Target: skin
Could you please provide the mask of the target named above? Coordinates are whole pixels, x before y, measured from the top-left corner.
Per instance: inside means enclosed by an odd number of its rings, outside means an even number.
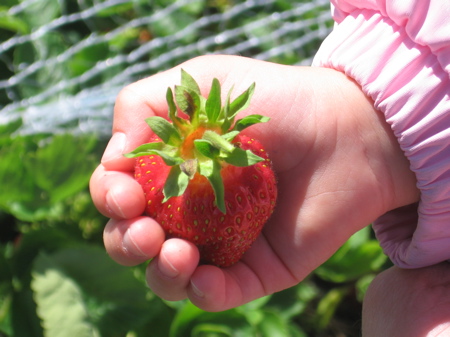
[[[415,177],[389,126],[380,112],[374,109],[372,101],[364,95],[357,84],[340,72],[331,69],[285,66],[233,56],[203,56],[180,65],[198,81],[203,94],[207,95],[213,77],[219,78],[225,93],[235,84],[233,92],[238,95],[255,81],[256,89],[250,108],[241,115],[257,113],[271,117],[269,124],[256,125],[248,129],[248,134],[257,138],[264,144],[273,161],[279,183],[279,198],[275,212],[252,247],[240,262],[226,269],[206,265],[198,266],[199,254],[194,244],[178,239],[166,240],[159,224],[150,218],[141,216],[145,204],[142,189],[132,178],[134,161],[121,156],[149,139],[151,131],[143,120],[152,115],[167,116],[165,96],[167,88],[179,83],[181,71],[178,67],[139,81],[124,88],[117,99],[114,116],[113,135],[102,160],[91,179],[92,198],[99,211],[111,218],[104,231],[104,243],[109,255],[120,264],[131,266],[152,259],[147,268],[147,283],[158,296],[168,300],[180,300],[188,297],[196,306],[209,311],[219,311],[238,306],[255,299],[295,285],[326,260],[353,234],[387,211],[416,202],[419,198]]]
[[[393,267],[378,275],[371,284],[364,298],[362,328],[364,337],[395,336],[428,337],[450,336],[450,295],[450,266],[447,262],[424,268],[408,270]]]

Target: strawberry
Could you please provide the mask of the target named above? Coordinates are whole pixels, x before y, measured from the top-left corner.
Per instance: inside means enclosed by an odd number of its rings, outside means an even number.
[[[155,134],[148,143],[140,146],[125,156],[136,159],[135,178],[142,186],[147,202],[145,213],[160,223],[168,237],[179,237],[193,242],[199,249],[202,262],[226,267],[236,263],[250,247],[261,231],[274,209],[277,195],[276,179],[267,153],[259,142],[240,133],[244,129],[257,123],[266,122],[270,119],[260,115],[250,115],[235,121],[236,114],[247,107],[255,87],[254,83],[231,103],[230,99],[231,89],[223,106],[221,102],[221,88],[218,80],[214,78],[208,98],[202,97],[197,82],[182,69],[181,76],[181,85],[175,87],[175,95],[169,87],[166,96],[169,108],[169,121],[161,117],[151,117],[145,120]],[[177,106],[188,118],[179,117]]]

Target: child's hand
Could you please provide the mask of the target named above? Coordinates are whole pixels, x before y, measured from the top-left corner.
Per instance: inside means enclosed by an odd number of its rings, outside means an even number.
[[[447,261],[436,265],[415,269],[401,269],[397,267],[393,267],[381,273],[372,281],[365,295],[362,320],[362,336],[367,337],[392,336],[407,336],[411,337],[418,336],[425,337],[450,336],[450,265]]]
[[[285,66],[238,57],[222,56],[207,56],[191,60],[181,66],[199,82],[203,90],[209,87],[213,77],[219,78],[225,93],[233,84],[235,94],[244,91],[252,82],[256,82],[256,89],[250,107],[243,114],[260,114],[271,117],[271,122],[247,129],[249,134],[254,134],[263,143],[270,155],[279,180],[279,197],[275,212],[256,241],[240,262],[227,269],[206,265],[198,266],[199,254],[195,245],[179,239],[166,240],[161,227],[149,217],[142,216],[145,201],[141,187],[133,179],[134,160],[121,156],[148,140],[151,131],[143,119],[153,115],[167,116],[165,96],[167,88],[179,83],[180,69],[176,68],[137,82],[125,88],[118,97],[115,109],[113,136],[105,152],[102,162],[91,179],[91,190],[94,202],[100,211],[111,219],[105,230],[104,237],[106,249],[113,259],[124,265],[135,265],[153,258],[148,267],[147,280],[152,290],[164,299],[177,300],[189,297],[193,303],[206,310],[216,311],[238,306],[252,300],[296,284],[333,254],[352,234],[389,210],[418,201],[419,194],[415,186],[415,176],[409,169],[409,164],[381,114],[376,111],[357,85],[340,72],[328,69]]]

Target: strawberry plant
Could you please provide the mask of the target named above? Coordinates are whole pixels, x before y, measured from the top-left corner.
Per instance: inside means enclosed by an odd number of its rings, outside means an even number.
[[[241,131],[257,123],[266,122],[270,119],[260,115],[250,115],[235,121],[237,114],[248,106],[255,87],[254,83],[232,102],[230,90],[223,106],[221,100],[221,86],[217,79],[213,80],[210,93],[207,98],[201,96],[199,86],[189,74],[182,70],[181,85],[175,87],[175,96],[169,87],[167,94],[170,122],[160,116],[151,117],[145,120],[155,134],[148,143],[140,146],[126,156],[136,158],[135,177],[142,186],[147,200],[146,213],[160,223],[169,237],[180,237],[188,240],[199,246],[202,261],[224,267],[229,266],[238,261],[258,236],[274,209],[277,193],[275,176],[267,153],[258,141],[241,134]],[[187,115],[188,119],[181,118],[178,114],[177,105],[180,110]]]

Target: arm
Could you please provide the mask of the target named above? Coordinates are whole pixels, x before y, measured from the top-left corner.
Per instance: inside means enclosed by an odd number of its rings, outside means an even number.
[[[375,108],[382,112],[410,163],[411,170],[415,173],[421,194],[419,203],[387,213],[375,221],[374,228],[384,250],[398,266],[409,268],[426,266],[450,259],[450,192],[450,104],[449,95],[450,81],[449,77],[450,65],[450,6],[438,1],[377,1],[335,0],[334,15],[337,25],[334,31],[324,42],[315,58],[314,65],[339,70],[355,80],[360,86],[365,94],[373,100]]]

